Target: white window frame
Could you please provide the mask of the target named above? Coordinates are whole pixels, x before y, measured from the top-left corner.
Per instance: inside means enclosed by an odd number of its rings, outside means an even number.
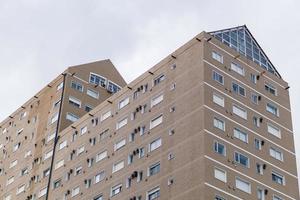
[[[212,58],[217,61],[223,64],[223,55],[215,51],[212,51]]]
[[[247,120],[247,110],[239,106],[234,104],[232,107],[232,112],[237,116],[238,116],[243,119]]]
[[[164,96],[163,93],[161,93],[155,96],[151,99],[151,108],[154,107],[159,104],[164,100]]]
[[[226,106],[225,105],[225,101],[224,97],[216,93],[213,93],[213,102],[218,105],[222,107]]]
[[[114,173],[119,171],[125,167],[125,162],[126,161],[123,160],[119,161],[113,164],[112,171],[112,173]]]
[[[87,95],[93,98],[98,99],[99,99],[100,94],[98,93],[100,92],[91,89],[87,89]]]
[[[73,188],[71,193],[71,197],[73,197],[79,194],[80,192],[80,187],[78,186],[74,188]]]
[[[111,115],[112,114],[110,110],[106,112],[101,115],[101,122],[109,118]]]
[[[272,125],[274,124],[268,123],[267,124],[267,129],[268,133],[276,137],[281,139],[281,132],[280,128],[277,128],[279,127]]]
[[[273,147],[270,147],[269,152],[270,156],[275,159],[283,162],[284,161],[283,156],[284,158],[283,153],[283,152]]]
[[[97,154],[96,157],[96,163],[101,161],[105,159],[106,157],[107,159],[108,154],[106,149],[105,151],[103,151]]]
[[[81,100],[78,99],[72,96],[69,96],[69,100],[68,98],[69,102],[73,102],[71,104],[76,107],[81,108],[81,103],[82,105]]]
[[[242,179],[238,177],[236,177],[235,180],[235,184],[236,188],[240,190],[249,194],[251,194],[251,183]],[[239,183],[242,183],[249,186],[248,187],[247,189],[243,188],[240,186],[239,186],[237,181],[239,181]]]
[[[163,123],[163,114],[161,114],[151,120],[150,123],[150,130],[158,126]]]
[[[157,149],[162,146],[162,139],[160,138],[158,138],[154,140],[149,144],[149,152],[151,152]]]
[[[127,97],[123,99],[118,103],[118,108],[119,110],[123,108],[129,104],[130,103],[130,99],[131,98]]]
[[[248,143],[248,134],[245,132],[237,128],[234,128],[233,133],[234,131],[234,137],[246,143]]]
[[[114,151],[117,151],[126,145],[126,138],[120,140],[114,144]]]
[[[225,183],[227,182],[227,172],[224,170],[217,167],[214,167],[214,178],[216,178],[216,179]]]
[[[231,63],[231,70],[242,76],[245,76],[245,72],[244,68],[240,65],[236,63],[232,62]]]

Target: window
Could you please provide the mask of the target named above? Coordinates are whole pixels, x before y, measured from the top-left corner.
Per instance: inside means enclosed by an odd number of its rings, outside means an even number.
[[[106,83],[106,79],[103,77],[93,73],[90,73],[90,77],[89,82],[96,85],[101,85],[99,86],[105,87]]]
[[[251,93],[251,102],[255,104],[258,104],[259,96],[255,93]]]
[[[20,193],[25,191],[25,185],[22,185],[18,187],[17,190],[16,194],[19,195],[17,194],[21,194]]]
[[[268,133],[269,133],[279,138],[281,138],[281,132],[279,128],[269,123],[268,123],[267,127]]]
[[[107,112],[101,115],[101,121],[103,121],[110,117],[111,115],[111,111],[107,111]]]
[[[121,109],[127,105],[129,104],[129,97],[128,97],[124,99],[119,102],[118,107],[120,109]]]
[[[265,83],[265,90],[271,94],[277,96],[277,91],[276,87],[269,83]]]
[[[227,182],[226,171],[222,170],[218,168],[214,168],[214,177],[219,180],[226,183]]]
[[[281,185],[285,185],[285,182],[284,177],[280,174],[276,172],[272,171],[272,181],[273,181]]]
[[[279,116],[279,112],[278,108],[274,105],[270,103],[267,103],[266,108],[266,110],[274,115]]]
[[[245,75],[245,73],[244,68],[240,66],[240,65],[235,63],[231,63],[231,70],[243,76]]]
[[[80,134],[83,135],[87,132],[88,129],[87,126],[85,126],[80,129]]]
[[[148,176],[152,176],[160,172],[160,162],[156,163],[150,166],[148,170]]]
[[[216,195],[214,200],[226,200],[226,199],[218,195]]]
[[[116,195],[120,193],[122,190],[122,184],[118,184],[118,185],[112,187],[111,190],[111,197]]]
[[[263,175],[263,165],[259,163],[256,163],[256,173],[262,175]]]
[[[52,133],[47,136],[47,142],[49,142],[55,138],[56,132]]]
[[[232,84],[232,88],[233,92],[242,96],[246,96],[246,92],[244,88],[238,84],[233,82]]]
[[[223,63],[223,56],[220,54],[214,51],[212,51],[212,58],[216,60],[221,63]]]
[[[159,94],[161,95],[158,95],[152,98],[151,101],[151,107],[153,107],[157,105],[161,102],[162,102],[164,97],[163,98],[163,94]]]
[[[14,176],[11,176],[11,177],[7,179],[6,185],[9,185],[14,182]]]
[[[18,143],[14,145],[13,148],[13,152],[17,151],[20,147],[20,143]]]
[[[63,88],[64,82],[61,82],[57,87],[57,91]]]
[[[84,151],[86,149],[84,148],[86,147],[82,146],[78,148],[77,151],[77,156],[81,155]]]
[[[10,195],[6,195],[3,200],[12,200],[12,196]]]
[[[51,119],[51,124],[55,123],[58,119],[58,115],[59,117],[58,113],[55,113],[53,117]]]
[[[223,97],[219,95],[214,93],[213,96],[213,102],[222,107],[224,107],[224,98]]]
[[[234,154],[234,158],[236,162],[248,168],[249,168],[249,163],[250,165],[249,159],[248,157],[240,153],[236,152]]]
[[[50,156],[51,158],[53,154],[53,150],[50,151],[46,153],[45,152],[44,159],[45,160],[46,160],[50,158]]]
[[[67,113],[66,115],[66,119],[72,121],[70,122],[74,122],[78,120],[80,118],[72,113]]]
[[[282,198],[275,195],[274,194],[272,200],[284,200]]]
[[[89,111],[93,110],[94,107],[89,105],[85,105],[85,111],[87,112],[91,112]]]
[[[81,83],[76,82],[72,81],[71,84],[71,88],[72,88],[81,92],[83,92],[83,87]]]
[[[143,147],[141,148],[139,148],[139,158],[140,158],[144,157],[145,153],[145,148]]]
[[[283,161],[283,153],[280,151],[272,147],[270,149],[270,156],[278,160]]]
[[[61,100],[57,100],[55,103],[54,101],[53,108],[59,107],[58,106],[61,102]]]
[[[97,195],[97,196],[92,199],[94,200],[103,200],[103,196],[101,195]]]
[[[59,150],[60,150],[66,147],[67,145],[67,141],[66,140],[62,142],[59,144]]]
[[[109,135],[109,129],[107,129],[103,131],[99,134],[100,141],[106,139]]]
[[[72,196],[73,197],[79,194],[80,190],[79,186],[77,187],[72,189],[71,197]]]
[[[39,191],[38,198],[42,197],[42,196],[46,195],[47,191],[47,187],[44,188]]]
[[[256,75],[252,74],[250,74],[250,81],[255,84],[257,83],[257,79],[258,80]]]
[[[55,180],[53,183],[53,188],[55,189],[61,186],[61,179],[57,179],[59,180]]]
[[[223,131],[225,131],[225,122],[217,118],[214,118],[213,124],[214,122],[214,127],[215,127]]]
[[[151,120],[150,125],[150,129],[152,129],[159,125],[163,122],[163,115],[162,114],[157,117]]]
[[[166,77],[162,74],[160,75],[153,80],[153,85],[155,86],[162,82],[165,78]]]
[[[59,160],[61,161],[57,161],[55,165],[55,170],[63,166],[64,164],[64,160]]]
[[[107,90],[111,92],[111,93],[115,93],[119,91],[121,88],[116,84],[110,81],[108,81],[108,83]]]
[[[224,84],[224,80],[223,76],[215,71],[213,71],[213,80],[214,80],[222,84],[223,85]]]
[[[96,184],[102,181],[103,179],[104,181],[105,176],[105,172],[103,171],[101,172],[96,175],[95,175],[94,179],[94,183]]]
[[[81,101],[78,99],[74,97],[70,96],[69,97],[69,104],[70,104],[76,107],[80,108],[81,106]]]
[[[127,124],[128,120],[128,118],[126,117],[117,122],[116,127],[117,130],[123,127]]]
[[[126,145],[126,139],[123,139],[114,144],[114,151],[116,151],[120,149]]]
[[[99,99],[99,92],[89,89],[87,89],[87,95],[96,99]]]
[[[240,189],[240,190],[245,192],[251,194],[251,187],[250,183],[243,180],[239,178],[236,178],[236,188]]]
[[[103,152],[97,154],[96,157],[96,162],[99,162],[107,157],[107,151],[103,151]]]
[[[145,200],[154,200],[159,198],[160,196],[160,188],[158,187],[156,188],[155,188],[147,192],[147,199]]]
[[[214,151],[221,155],[225,156],[226,154],[226,149],[225,145],[222,144],[216,141],[214,143]]]
[[[254,141],[254,143],[255,149],[260,150],[261,150],[262,146],[261,143],[262,143],[260,139],[255,138]]]
[[[114,173],[122,169],[123,167],[124,169],[124,161],[120,161],[118,162],[114,164],[113,163],[112,173]]]
[[[259,188],[257,188],[257,199],[260,200],[265,200],[265,191],[263,189]]]
[[[28,174],[29,170],[28,171],[28,167],[26,167],[22,169],[21,172],[21,176],[23,176],[27,174]]]
[[[235,105],[233,105],[233,113],[244,119],[247,119],[247,111],[244,109]]]
[[[19,117],[20,120],[24,119],[27,115],[27,112],[22,112],[20,115],[20,119]]]
[[[10,168],[12,168],[17,165],[18,161],[19,160],[13,160],[15,161],[11,161],[9,167]]]
[[[234,128],[234,137],[246,143],[248,143],[248,134],[236,128]]]
[[[153,151],[160,147],[162,143],[161,138],[159,138],[155,140],[149,144],[149,152]]]

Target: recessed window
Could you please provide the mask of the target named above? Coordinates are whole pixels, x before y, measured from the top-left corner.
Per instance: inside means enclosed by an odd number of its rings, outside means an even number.
[[[217,51],[212,51],[212,57],[213,59],[219,61],[217,62],[223,63],[223,56],[219,53],[215,52]]]
[[[276,116],[279,116],[279,111],[277,107],[273,104],[269,103],[267,103],[266,108],[266,110]]]
[[[223,97],[220,95],[214,93],[213,96],[213,102],[222,107],[224,107],[224,97]]]
[[[260,150],[261,150],[262,146],[261,142],[262,143],[263,142],[259,139],[255,138],[254,141],[254,143],[255,149]]]
[[[78,91],[83,92],[83,85],[82,84],[78,82],[72,81],[71,84],[71,88],[72,88]]]
[[[240,189],[240,190],[245,192],[251,194],[251,187],[250,183],[239,178],[236,178],[236,188]]]
[[[55,123],[58,119],[59,114],[57,113],[56,113],[52,116],[51,120],[51,124]]]
[[[258,104],[258,100],[259,98],[258,94],[254,93],[251,93],[251,102],[255,104]]]
[[[11,177],[7,179],[6,185],[9,185],[14,182],[14,176],[11,176]]]
[[[257,83],[257,76],[253,74],[250,74],[250,81],[255,84]]]
[[[262,175],[263,175],[263,164],[257,163],[256,164],[256,173]]]
[[[108,83],[107,90],[112,93],[115,93],[117,92],[122,88],[120,87],[116,84],[110,81],[108,81]]]
[[[118,107],[120,109],[121,109],[127,105],[129,104],[129,97],[128,97],[124,99],[119,102]]]
[[[54,139],[56,134],[56,132],[52,133],[47,136],[47,143]]]
[[[226,199],[218,195],[216,195],[214,200],[226,200]]]
[[[57,91],[63,88],[64,82],[61,82],[57,87]]]
[[[2,200],[12,200],[12,196],[9,194],[10,195],[5,195],[4,199]]]
[[[126,139],[123,139],[119,141],[114,144],[114,151],[116,151],[120,149],[126,145]]]
[[[213,76],[213,80],[214,80],[223,85],[224,85],[224,77],[220,74],[215,71],[213,71],[213,75],[211,76]]]
[[[235,162],[236,162],[248,168],[249,168],[250,162],[249,163],[249,158],[246,156],[238,152],[235,152],[234,155]]]
[[[283,153],[280,151],[272,147],[270,149],[270,156],[278,160],[283,161]]]
[[[272,200],[284,200],[282,198],[276,195],[273,195],[273,196]]]
[[[103,77],[99,75],[94,73],[90,73],[90,75],[89,82],[96,85],[101,85],[99,86],[105,87],[106,85],[106,78]]]
[[[269,133],[279,138],[281,138],[281,132],[279,128],[269,123],[268,123],[267,127],[268,133]]]
[[[120,161],[118,162],[114,164],[113,163],[112,173],[114,173],[124,168],[124,161]]]
[[[111,190],[111,197],[112,197],[118,194],[122,191],[122,184],[118,184],[118,185],[112,187]]]
[[[214,151],[221,155],[226,156],[226,149],[225,145],[220,143],[216,141],[214,143]]]
[[[107,151],[103,151],[103,152],[97,154],[96,157],[96,162],[99,162],[107,157]]]
[[[80,190],[80,189],[79,185],[78,187],[73,188],[71,194],[72,198],[73,197],[79,194]]]
[[[161,102],[163,101],[163,94],[160,94],[156,96],[151,99],[151,107],[153,107],[157,105]]]
[[[160,163],[158,163],[160,162],[156,163],[150,166],[148,170],[148,176],[152,176],[160,172]]]
[[[16,193],[17,195],[25,191],[25,185],[24,184],[22,185],[17,188],[17,192]]]
[[[66,115],[66,119],[72,122],[76,122],[79,118],[79,117],[72,113],[67,113]]]
[[[224,170],[222,170],[218,168],[214,168],[214,177],[219,180],[226,183],[227,181],[226,171]]]
[[[12,168],[16,166],[18,162],[18,160],[13,160],[15,161],[11,161],[9,167],[10,168]]]
[[[59,150],[60,150],[66,147],[67,145],[67,141],[66,140],[62,142],[59,144]]]
[[[157,117],[151,120],[150,125],[150,129],[152,129],[156,127],[162,123],[163,121],[163,115],[162,114]]]
[[[101,121],[103,121],[110,117],[111,115],[111,111],[109,111],[105,112],[105,113],[101,115]]]
[[[239,65],[240,64],[235,63],[231,63],[231,70],[243,76],[245,75],[245,73],[244,68]]]
[[[103,200],[103,195],[97,195],[97,196],[92,199],[94,200]]]
[[[285,181],[284,176],[276,172],[272,171],[272,181],[277,183],[281,185],[285,185]]]
[[[91,112],[89,111],[93,110],[94,107],[89,105],[85,105],[85,111],[87,112]]]
[[[89,89],[87,89],[87,95],[96,99],[99,99],[99,92]]]
[[[149,144],[149,152],[153,151],[160,147],[162,143],[162,142],[161,138],[159,138],[155,140]]]
[[[246,92],[245,88],[238,84],[234,82],[232,84],[232,88],[233,92],[242,96],[246,96]]]
[[[224,121],[219,119],[215,117],[213,121],[214,127],[215,127],[223,131],[225,131],[225,122]]]
[[[243,131],[239,130],[241,129],[234,128],[234,137],[246,143],[248,143],[248,134]]]
[[[117,130],[125,126],[128,122],[128,118],[126,117],[117,122],[116,127]]]
[[[244,119],[247,119],[247,111],[244,109],[238,106],[234,105],[233,106],[233,113]]]
[[[155,86],[162,82],[165,78],[165,75],[162,74],[158,76],[153,80],[153,85]]]
[[[52,157],[53,153],[53,150],[50,151],[46,153],[45,152],[44,159],[45,160],[46,160]]]
[[[160,196],[160,188],[158,187],[156,188],[155,188],[147,192],[147,200],[154,200],[159,198]]]
[[[69,104],[70,104],[76,107],[80,108],[81,106],[81,101],[78,99],[74,97],[70,96],[69,97]]]
[[[58,169],[64,165],[64,160],[59,160],[61,161],[57,161],[55,165],[55,170]]]
[[[103,179],[104,181],[105,176],[105,172],[103,171],[101,172],[96,175],[95,175],[94,179],[94,183],[96,184],[102,181]]]
[[[46,196],[47,191],[47,187],[44,188],[39,191],[38,198],[43,197],[45,194]]]
[[[82,146],[78,148],[77,149],[77,156],[81,155],[85,150],[85,148],[86,147]]]
[[[269,83],[265,83],[265,90],[271,94],[277,96],[277,91],[276,87]]]
[[[260,118],[256,116],[253,116],[253,122],[254,126],[259,127],[260,127]]]

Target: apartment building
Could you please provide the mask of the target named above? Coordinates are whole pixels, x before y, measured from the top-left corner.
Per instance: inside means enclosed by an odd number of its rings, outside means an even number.
[[[299,200],[298,179],[292,125],[288,83],[284,81],[246,26],[240,26],[208,33],[202,32],[146,72],[111,96],[105,96],[94,109],[80,115],[80,119],[65,124],[57,133],[52,155],[52,164],[48,164],[43,159],[47,154],[39,151],[41,159],[36,170],[33,164],[34,174],[40,176],[33,186],[22,177],[22,169],[34,162],[37,156],[27,158],[28,162],[13,164],[14,172],[9,172],[14,157],[24,158],[25,150],[14,154],[10,152],[4,163],[2,160],[1,191],[1,199],[40,199],[63,200],[69,199],[104,200],[175,200],[179,199],[194,200],[229,200],[233,199],[274,200]],[[5,148],[13,148],[16,142],[16,136],[12,141],[4,139],[10,135],[6,130],[12,129],[14,134],[17,129],[9,125],[16,117],[6,119],[2,126],[1,141],[6,141]],[[126,84],[116,71],[104,77],[121,86]],[[68,96],[62,96],[65,107],[64,113],[71,113],[78,105],[68,101]],[[86,80],[89,88],[95,84],[90,68],[86,77],[81,79]],[[50,167],[48,178],[43,182],[43,173],[46,166]],[[100,88],[100,96],[107,91],[107,87]],[[73,95],[79,100],[86,97]],[[119,75],[117,79],[113,79],[115,74]],[[66,91],[70,84],[65,84]],[[31,144],[30,149],[36,148]]]
[[[126,83],[109,59],[101,61],[77,66],[70,67],[40,91],[0,124],[1,131],[0,136],[0,199],[38,199],[38,195],[45,194],[48,190],[43,190],[43,186],[47,185],[50,179],[51,174],[56,142],[61,131],[93,109],[99,104],[126,85]]]

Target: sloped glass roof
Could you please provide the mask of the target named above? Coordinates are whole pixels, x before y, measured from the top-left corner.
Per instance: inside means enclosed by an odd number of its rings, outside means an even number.
[[[249,59],[255,62],[263,68],[281,78],[280,74],[278,72],[275,68],[262,49],[258,44],[246,26],[244,25],[245,26],[241,26],[222,30],[210,32],[209,34],[210,34],[228,46],[237,51],[241,54],[245,56]]]

